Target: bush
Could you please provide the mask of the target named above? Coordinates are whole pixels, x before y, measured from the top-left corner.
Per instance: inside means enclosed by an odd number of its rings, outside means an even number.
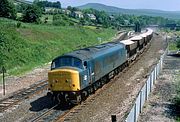
[[[15,5],[12,3],[8,1],[10,0],[0,0],[0,17],[4,17],[14,19],[16,19],[16,14]]]
[[[180,50],[180,39],[178,39],[177,42],[177,48],[179,48]]]
[[[74,26],[74,23],[73,22],[69,22],[69,26]]]
[[[53,25],[60,26],[65,26],[66,24],[64,20],[63,21],[64,16],[63,18],[61,14],[56,14],[58,15],[54,15],[53,18]]]
[[[41,10],[38,6],[34,5],[28,5],[23,13],[23,18],[22,16],[23,20],[22,21],[30,23],[37,22],[37,24],[40,20],[41,14],[42,16],[42,11]]]
[[[17,22],[17,28],[20,28],[21,26],[21,22]]]

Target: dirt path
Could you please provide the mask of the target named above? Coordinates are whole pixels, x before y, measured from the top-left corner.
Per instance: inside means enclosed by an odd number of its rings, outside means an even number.
[[[176,57],[166,56],[165,60],[164,61],[164,66],[163,71],[160,75],[155,85],[155,87],[152,93],[149,98],[150,98],[146,104],[143,106],[145,106],[143,109],[143,113],[141,113],[139,118],[139,122],[171,122],[175,121],[174,118],[173,105],[172,100],[174,96],[176,93],[175,88],[175,84],[176,80],[180,80],[178,79],[175,80],[176,75],[180,75],[180,58]]]
[[[70,121],[79,122],[107,122],[111,121],[111,116],[112,114],[116,114],[118,119],[116,120],[118,121],[122,121],[126,115],[127,109],[128,111],[134,99],[138,93],[138,92],[144,84],[147,75],[160,56],[164,51],[165,47],[164,37],[163,37],[159,35],[155,35],[152,41],[151,45],[149,49],[135,64],[131,66],[131,68],[122,75],[115,78],[116,79],[114,83],[107,89],[102,92],[99,96],[97,96],[95,100],[91,103],[86,106],[80,111],[74,115]]]

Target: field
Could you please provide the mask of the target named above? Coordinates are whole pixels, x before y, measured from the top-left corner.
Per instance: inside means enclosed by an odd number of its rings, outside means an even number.
[[[3,18],[0,18],[0,29],[1,27],[0,34],[0,67],[5,66],[7,70],[7,74],[14,75],[21,74],[32,69],[37,66],[42,65],[49,62],[54,58],[64,53],[69,52],[73,50],[89,46],[99,44],[98,38],[101,38],[102,42],[110,41],[113,36],[115,35],[116,31],[111,29],[105,29],[101,28],[97,29],[78,26],[55,26],[47,24],[39,25],[35,24],[21,23],[19,29],[17,26],[18,22]]]

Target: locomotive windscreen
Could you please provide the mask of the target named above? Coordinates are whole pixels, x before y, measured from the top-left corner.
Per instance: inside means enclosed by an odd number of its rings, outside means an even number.
[[[61,68],[59,67],[67,66],[81,68],[82,70],[82,61],[80,59],[72,57],[61,57],[56,59],[52,62],[51,69]]]

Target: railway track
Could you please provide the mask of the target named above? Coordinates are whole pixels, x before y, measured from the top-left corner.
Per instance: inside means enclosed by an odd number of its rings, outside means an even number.
[[[37,94],[46,89],[47,89],[48,84],[47,81],[48,80],[42,80],[40,81],[39,81],[32,85],[27,88],[22,89],[14,93],[8,97],[4,99],[0,100],[0,113],[4,112],[4,111],[13,106],[18,105],[18,103],[19,103],[24,100],[30,98],[36,94]]]
[[[49,114],[49,116],[53,114],[53,113],[57,111],[54,109],[60,105],[58,104],[55,105],[46,111],[42,113],[38,116],[31,120],[30,119],[31,122],[44,121],[44,119],[43,121],[44,117],[47,117]]]

